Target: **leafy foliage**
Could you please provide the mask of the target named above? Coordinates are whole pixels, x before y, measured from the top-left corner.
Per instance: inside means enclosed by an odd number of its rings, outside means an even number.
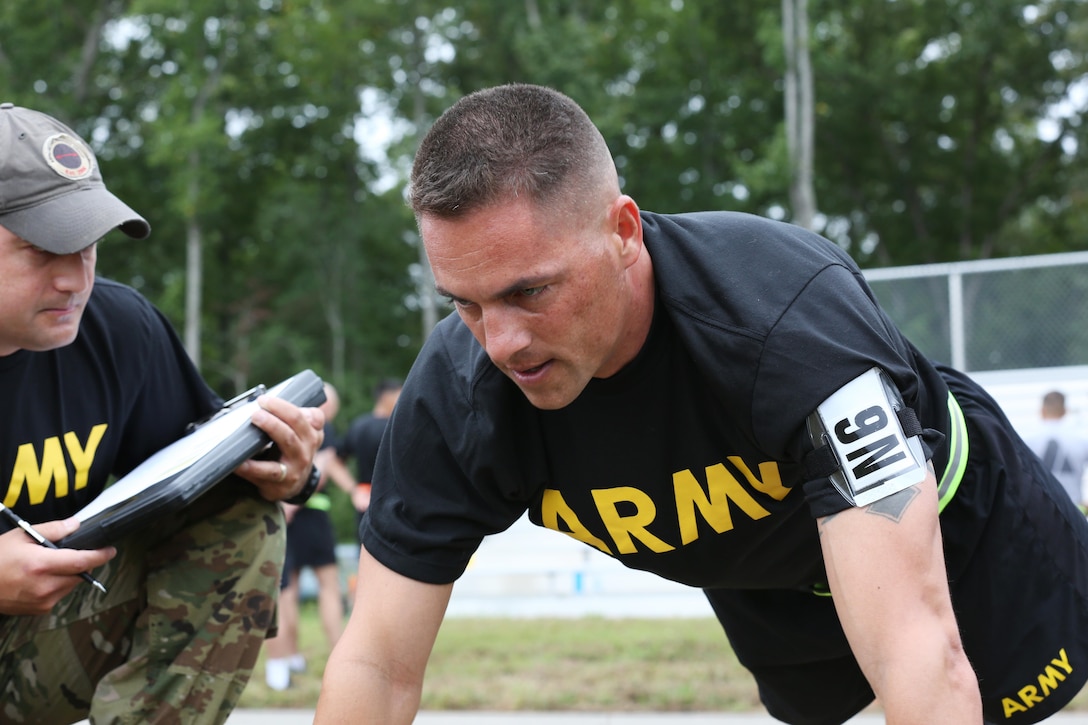
[[[402,202],[403,177],[420,134],[456,98],[486,85],[528,81],[557,87],[577,99],[598,122],[616,157],[625,188],[647,209],[670,212],[721,207],[789,219],[789,174],[783,129],[781,16],[779,6],[748,0],[727,3],[557,0],[383,0],[367,3],[213,0],[96,0],[79,6],[55,0],[0,5],[0,97],[64,118],[95,145],[111,189],[149,217],[153,239],[136,243],[111,235],[100,256],[100,271],[142,289],[181,328],[199,323],[201,364],[210,381],[224,394],[310,366],[338,386],[345,404],[340,424],[370,407],[369,390],[378,377],[405,374],[428,328],[429,286],[412,217]],[[810,43],[816,83],[816,193],[824,232],[867,265],[932,262],[1085,248],[1088,213],[1084,193],[1086,3],[1081,0],[812,2]]]

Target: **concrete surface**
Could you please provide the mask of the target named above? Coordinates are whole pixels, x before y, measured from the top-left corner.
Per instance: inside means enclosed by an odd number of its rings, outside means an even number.
[[[418,725],[543,725],[782,725],[778,721],[764,714],[682,713],[586,713],[569,712],[539,713],[451,712],[421,712],[414,722]],[[227,725],[312,725],[313,710],[271,710],[238,710],[227,720]],[[1088,712],[1082,713],[1059,714],[1045,721],[1049,725],[1088,725]],[[884,725],[881,715],[859,715],[849,721],[848,725]]]

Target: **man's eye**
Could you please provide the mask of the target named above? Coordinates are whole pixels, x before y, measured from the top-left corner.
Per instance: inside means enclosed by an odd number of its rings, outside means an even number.
[[[547,286],[541,286],[537,287],[533,287],[522,289],[520,292],[521,296],[526,297],[533,297],[539,294],[545,290]]]

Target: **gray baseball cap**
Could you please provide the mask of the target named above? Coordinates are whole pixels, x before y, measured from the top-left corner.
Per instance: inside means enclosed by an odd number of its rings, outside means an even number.
[[[68,254],[80,251],[117,228],[132,238],[143,239],[150,234],[150,226],[146,220],[106,189],[94,155],[87,144],[67,126],[45,114],[8,103],[0,103],[0,225],[37,247],[58,254]]]

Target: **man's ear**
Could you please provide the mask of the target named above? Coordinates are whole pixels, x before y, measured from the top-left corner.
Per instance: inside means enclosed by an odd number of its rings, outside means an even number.
[[[621,245],[621,254],[630,266],[641,254],[643,243],[643,232],[640,211],[636,203],[630,196],[620,195],[613,201],[609,217],[614,231]]]

